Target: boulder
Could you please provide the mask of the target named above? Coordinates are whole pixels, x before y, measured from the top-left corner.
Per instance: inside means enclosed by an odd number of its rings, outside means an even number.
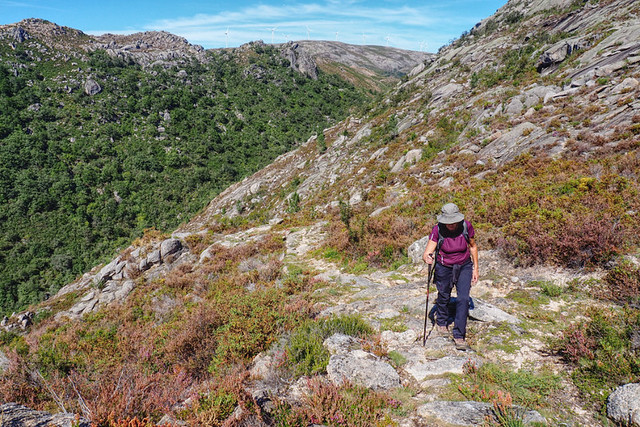
[[[28,311],[18,316],[18,322],[23,330],[25,329],[32,324],[32,320],[35,314],[35,313]]]
[[[446,101],[454,95],[465,89],[461,84],[454,83],[450,83],[438,88],[433,92],[431,102],[434,102],[441,99]]]
[[[535,85],[530,88],[524,92],[524,97],[525,99],[524,104],[526,108],[532,107],[538,104],[544,100],[545,96],[550,93],[555,93],[560,92],[561,88],[554,86],[545,86]]]
[[[617,85],[613,88],[612,92],[618,94],[630,92],[634,90],[638,87],[640,83],[637,79],[633,78],[626,78],[624,81]]]
[[[417,339],[418,337],[417,333],[413,329],[409,329],[403,332],[383,331],[381,334],[381,341],[391,350],[403,347],[411,346]]]
[[[328,350],[330,354],[347,354],[358,344],[356,339],[354,337],[343,334],[337,333],[327,338],[323,343],[323,346]]]
[[[398,387],[400,386],[400,377],[393,367],[388,363],[381,360],[373,354],[360,350],[356,350],[345,354],[339,354],[331,356],[327,369],[328,377],[334,384],[338,385],[347,380],[375,390],[386,390]]]
[[[199,261],[201,263],[203,263],[206,259],[210,259],[213,258],[214,254],[214,246],[216,245],[212,245],[208,247],[200,254]]]
[[[408,73],[408,77],[411,78],[416,76],[426,69],[426,64],[424,61],[416,66]]]
[[[175,253],[182,249],[182,245],[179,239],[172,238],[163,241],[161,245],[160,252],[161,259],[165,259],[166,257]]]
[[[98,285],[105,282],[109,280],[116,274],[116,270],[120,262],[120,257],[118,257],[103,267],[94,278],[94,284]]]
[[[451,186],[455,180],[453,177],[447,177],[443,179],[437,184],[437,185],[442,188],[446,188],[444,189],[451,187]]]
[[[379,215],[386,210],[387,210],[391,207],[389,206],[385,206],[380,208],[379,208],[372,212],[369,216],[369,217],[373,218]]]
[[[148,254],[146,260],[149,265],[157,264],[161,262],[162,258],[161,257],[161,251],[159,250],[154,250]]]
[[[318,77],[318,71],[317,66],[313,58],[302,49],[300,47],[298,43],[292,43],[290,42],[284,46],[281,52],[281,56],[289,61],[291,68],[301,73],[306,75],[316,81]]]
[[[415,149],[409,151],[398,160],[393,166],[391,170],[392,173],[397,173],[401,171],[405,166],[405,165],[409,165],[417,163],[422,157],[422,149]]]
[[[69,427],[73,426],[82,427],[90,427],[90,422],[82,418],[76,419],[76,415],[67,413],[65,414],[57,414],[53,415],[46,412],[36,411],[21,405],[14,403],[7,403],[0,405],[0,417],[3,426],[11,426],[34,427],[46,426],[51,427]]]
[[[120,286],[115,290],[114,295],[116,300],[120,301],[124,301],[124,300],[128,295],[135,287],[135,281],[131,280],[127,280]]]
[[[92,79],[88,79],[85,83],[84,88],[85,93],[90,96],[93,96],[101,92],[102,88],[101,87],[96,81]]]
[[[609,397],[607,401],[607,415],[619,425],[640,426],[640,383],[631,383],[617,388]]]
[[[2,351],[0,351],[0,373],[1,373],[6,369],[9,367],[10,361]]]
[[[148,261],[147,258],[145,258],[141,260],[138,265],[138,268],[140,272],[143,272],[147,270],[151,267],[151,265]]]
[[[517,97],[514,97],[507,107],[505,112],[507,116],[511,116],[509,117],[515,116],[521,114],[522,110],[524,106],[523,102]]]
[[[18,26],[13,30],[13,32],[12,36],[15,41],[19,43],[22,43],[26,40],[30,39],[31,37],[22,27]]]
[[[388,147],[384,147],[377,150],[370,156],[369,161],[378,160],[387,150],[388,152]]]
[[[114,273],[111,278],[114,280],[120,280],[125,277],[124,276],[124,269],[128,262],[124,261],[120,261],[122,262],[117,263],[114,270]]]
[[[429,240],[429,236],[427,235],[410,245],[408,249],[408,255],[411,260],[413,264],[426,265],[422,257],[426,248],[427,244]]]
[[[485,322],[504,322],[515,325],[521,322],[518,318],[505,312],[502,310],[488,303],[477,298],[474,298],[474,308],[469,311],[469,317],[472,319]]]
[[[420,122],[420,120],[411,115],[409,115],[400,121],[397,125],[397,130],[398,134],[402,133],[413,126],[414,126]]]
[[[407,152],[406,157],[406,161],[411,164],[414,164],[421,160],[423,154],[423,150],[421,149],[414,149]]]

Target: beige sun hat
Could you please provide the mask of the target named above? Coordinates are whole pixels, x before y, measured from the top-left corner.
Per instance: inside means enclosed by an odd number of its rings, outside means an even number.
[[[457,206],[453,203],[446,203],[441,209],[441,214],[437,218],[437,222],[444,224],[452,224],[457,223],[463,220],[464,216],[459,210]]]

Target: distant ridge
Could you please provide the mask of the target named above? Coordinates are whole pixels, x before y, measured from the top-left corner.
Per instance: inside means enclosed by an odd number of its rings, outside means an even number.
[[[356,85],[364,85],[375,90],[380,90],[390,87],[399,81],[400,77],[409,73],[413,68],[422,63],[432,61],[435,55],[430,53],[406,50],[386,46],[370,45],[353,45],[335,41],[314,41],[307,40],[295,42],[300,50],[310,55],[317,63],[321,69],[340,74],[344,78]]]
[[[17,23],[0,26],[0,39],[13,39],[16,43],[32,37],[37,37],[52,47],[82,54],[104,48],[111,57],[129,58],[145,66],[161,61],[171,63],[193,57],[206,62],[206,51],[232,51],[261,41],[251,42],[237,48],[219,49],[205,49],[201,46],[189,43],[185,38],[163,31],[150,31],[121,35],[107,33],[99,36],[89,35],[79,30],[58,25],[44,19],[30,18]],[[338,74],[355,85],[376,91],[389,89],[419,64],[432,61],[434,55],[429,53],[405,50],[386,46],[364,45],[353,45],[335,41],[312,41],[306,40],[274,45],[283,51],[292,49],[302,55],[309,55],[320,69],[326,72]]]

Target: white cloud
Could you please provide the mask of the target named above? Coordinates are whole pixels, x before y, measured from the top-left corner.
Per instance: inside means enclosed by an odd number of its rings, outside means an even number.
[[[385,6],[369,6],[363,1],[326,0],[322,3],[290,4],[280,6],[262,5],[214,14],[198,14],[193,16],[158,20],[143,26],[147,30],[165,30],[187,38],[191,42],[210,47],[224,47],[227,39],[225,32],[229,27],[229,46],[236,46],[254,40],[272,41],[271,28],[278,27],[272,39],[277,44],[290,39],[297,40],[306,39],[308,26],[311,39],[335,40],[337,31],[338,40],[356,44],[363,43],[363,34],[367,44],[387,44],[387,36],[389,45],[402,48],[417,50],[426,42],[432,51],[472,27],[480,18],[462,18],[459,11],[463,4],[474,0],[461,0],[459,7],[452,10],[429,4],[388,6],[395,2],[385,2]]]

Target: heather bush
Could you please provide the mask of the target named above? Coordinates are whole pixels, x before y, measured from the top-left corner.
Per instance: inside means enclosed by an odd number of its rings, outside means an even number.
[[[228,374],[221,377],[215,382],[211,382],[198,391],[189,408],[178,415],[191,425],[204,426],[229,426],[241,424],[244,419],[250,415],[257,415],[258,407],[251,396],[245,389],[246,382],[250,374],[244,369],[240,368],[232,371]],[[229,422],[231,416],[238,406],[242,409],[241,413],[233,422]]]
[[[116,418],[115,414],[112,414],[108,420],[107,427],[173,427],[169,424],[157,424],[147,417],[142,419],[135,417]]]
[[[58,379],[57,383],[64,386],[64,394],[66,398],[67,404],[72,404],[75,412],[82,412],[97,426],[108,426],[116,414],[122,418],[148,418],[154,422],[158,421],[163,414],[171,412],[171,408],[182,399],[188,398],[187,389],[194,383],[183,370],[150,373],[135,364],[128,363],[99,373],[87,372],[74,372],[67,377]],[[75,398],[78,403],[73,405]]]
[[[387,413],[400,407],[400,402],[381,392],[377,392],[363,387],[347,383],[337,386],[318,377],[308,380],[307,385],[309,392],[304,398],[301,405],[293,407],[276,399],[276,409],[273,416],[274,425],[282,427],[318,424],[330,426],[368,427],[373,426],[391,426],[395,424]]]
[[[185,314],[182,321],[171,326],[171,332],[165,340],[164,345],[164,355],[167,362],[181,367],[194,377],[201,377],[206,376],[208,367],[211,360],[211,355],[217,348],[216,330],[224,324],[225,320],[221,314],[215,308],[208,304],[202,304],[193,310]]]
[[[325,246],[325,250],[334,249],[338,251],[343,262],[348,263],[356,261],[363,263],[366,267],[388,268],[407,261],[407,247],[419,237],[419,231],[413,218],[402,215],[390,209],[376,217],[369,217],[367,212],[359,211],[345,204],[346,208],[340,209],[340,222],[335,215],[329,227],[329,236]]]
[[[505,166],[495,175],[488,175],[471,189],[459,193],[460,204],[475,223],[490,224],[495,228],[489,243],[498,247],[516,263],[526,265],[541,263],[565,265],[573,267],[602,265],[627,248],[639,245],[636,230],[640,225],[639,218],[628,213],[640,208],[637,195],[640,188],[637,181],[620,175],[613,161],[605,160],[588,163],[579,160],[551,159],[541,156],[522,155],[509,165]],[[631,162],[629,154],[617,156],[625,165]]]
[[[186,290],[192,288],[196,279],[196,275],[192,274],[193,272],[193,266],[189,264],[182,264],[165,275],[164,281],[165,285],[170,288],[174,288],[178,290]]]
[[[640,266],[624,260],[621,264],[608,271],[602,280],[603,286],[598,289],[597,296],[603,299],[614,301],[621,304],[638,304],[640,301]]]
[[[573,365],[572,380],[586,399],[598,407],[603,407],[608,396],[617,386],[640,381],[640,356],[637,352],[640,348],[640,310],[633,308],[628,308],[619,310],[592,309],[589,314],[590,320],[573,325],[567,328],[554,344],[554,349],[569,363]]]
[[[300,314],[295,312],[287,312],[287,300],[282,291],[273,288],[270,288],[249,293],[242,293],[216,298],[217,307],[224,319],[224,324],[215,331],[218,343],[208,369],[212,372],[216,372],[232,363],[246,362],[262,351],[267,349],[276,339],[278,335],[291,328],[297,321],[301,320]]]
[[[32,375],[31,367],[24,358],[19,355],[14,351],[6,352],[6,356],[9,361],[8,365],[0,375],[0,401],[5,402],[18,402],[32,408],[42,408],[49,400],[46,395],[41,393],[41,387],[38,379]]]

